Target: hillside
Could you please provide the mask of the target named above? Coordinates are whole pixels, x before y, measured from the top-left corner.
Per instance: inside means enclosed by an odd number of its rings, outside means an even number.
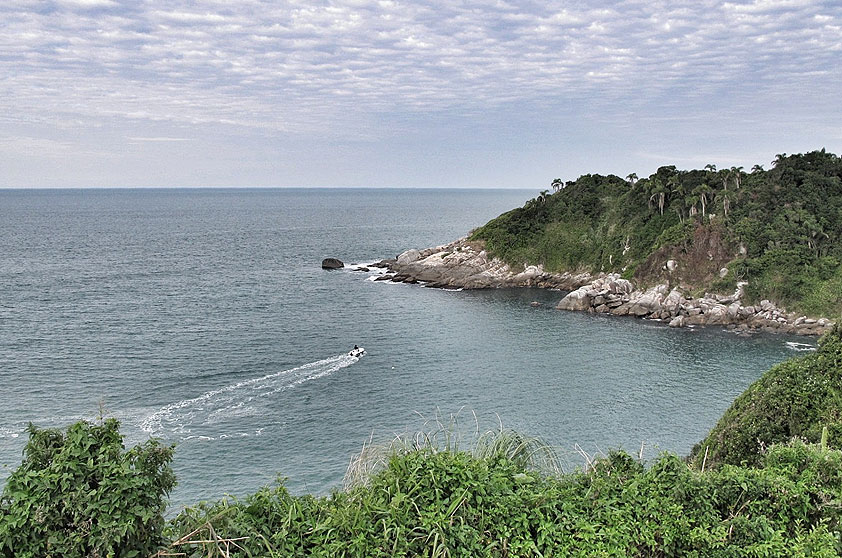
[[[822,338],[816,352],[800,358],[793,358],[777,365],[768,371],[735,400],[706,438],[693,448],[689,459],[697,466],[715,467],[722,464],[757,466],[763,459],[764,448],[796,438],[818,444],[824,436],[824,442],[838,448],[842,439],[842,339],[842,332],[838,325]]]
[[[618,273],[640,285],[664,283],[694,292],[733,293],[739,281],[747,282],[744,295],[749,303],[767,299],[791,311],[836,318],[842,307],[842,159],[823,150],[798,155],[778,155],[768,171],[757,165],[749,173],[738,167],[718,170],[710,164],[704,170],[681,170],[666,165],[647,178],[585,175],[572,182],[553,181],[554,192],[545,191],[521,207],[503,214],[474,231],[470,240],[483,242],[487,251],[515,268],[538,264],[549,272]],[[672,259],[671,270],[664,267]]]

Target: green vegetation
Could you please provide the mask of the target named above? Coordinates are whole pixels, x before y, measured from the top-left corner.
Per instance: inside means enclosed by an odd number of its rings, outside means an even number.
[[[754,467],[726,465],[701,472],[675,456],[664,454],[647,467],[624,452],[615,452],[597,461],[586,457],[585,470],[561,474],[553,451],[538,440],[502,429],[479,436],[470,451],[460,450],[449,425],[433,432],[397,439],[387,446],[366,446],[349,469],[345,490],[323,498],[291,496],[281,482],[239,501],[223,501],[186,510],[170,524],[173,549],[189,556],[384,556],[779,556],[783,555],[834,556],[841,550],[838,500],[842,493],[842,452],[797,441],[772,446]],[[205,541],[199,544],[187,544],[190,539]]]
[[[503,455],[479,458],[466,452],[423,449],[393,456],[367,485],[321,498],[291,496],[282,485],[262,490],[238,503],[225,501],[184,511],[172,524],[173,536],[189,535],[209,542],[197,545],[177,544],[174,548],[191,556],[277,556],[365,557],[420,556],[486,557],[563,556],[837,556],[840,535],[838,499],[842,493],[842,453],[796,442],[770,449],[760,469],[727,466],[703,473],[690,469],[679,457],[663,455],[647,468],[622,452],[594,462],[588,471],[550,477],[526,470]]]
[[[172,486],[169,449],[150,443],[122,454],[115,420],[99,426],[82,423],[71,426],[65,439],[60,432],[31,429],[30,448],[52,447],[50,440],[80,440],[79,447],[100,448],[93,452],[51,453],[46,461],[31,451],[7,487],[0,519],[4,556],[153,556],[218,557],[375,557],[668,556],[803,556],[832,557],[842,552],[842,451],[794,440],[768,447],[753,465],[726,465],[701,470],[665,453],[647,466],[622,451],[586,463],[584,470],[559,474],[552,451],[538,441],[506,430],[482,435],[471,451],[462,451],[449,439],[442,445],[426,435],[400,440],[378,451],[362,452],[367,478],[327,497],[291,496],[281,481],[239,501],[226,499],[186,509],[167,524],[161,539],[160,494]],[[147,499],[129,489],[106,498],[104,485],[143,487]],[[86,469],[88,473],[63,483],[57,471]],[[62,488],[51,498],[39,488],[57,484]],[[21,478],[33,479],[28,487],[20,486]],[[152,523],[138,529],[144,517]],[[93,500],[85,495],[90,492],[101,495]]]
[[[708,436],[693,448],[690,459],[698,466],[714,467],[722,464],[741,464],[758,465],[763,459],[762,451],[764,447],[785,442],[795,437],[815,443],[821,442],[823,430],[825,442],[837,447],[842,446],[842,330],[838,325],[822,338],[817,352],[800,358],[791,359],[772,368],[740,395],[726,412]]]
[[[41,429],[31,426],[22,464],[8,479],[0,501],[0,555],[11,558],[146,557],[157,549],[163,541],[165,498],[175,484],[175,477],[169,465],[173,454],[173,447],[163,447],[153,440],[125,452],[116,419],[108,419],[99,424],[80,422],[69,427],[65,433],[55,429]]]
[[[738,280],[748,281],[747,296],[756,301],[766,298],[795,311],[837,318],[842,307],[842,159],[823,150],[791,156],[778,155],[768,172],[757,166],[748,174],[738,167],[720,170],[709,164],[704,170],[683,171],[666,165],[647,178],[587,175],[565,184],[559,179],[553,181],[554,194],[545,191],[522,206],[496,218],[474,232],[471,240],[483,240],[488,251],[516,267],[540,263],[549,271],[617,272],[644,283],[668,281],[680,283],[692,290],[715,289],[732,292]],[[667,278],[662,266],[668,258],[679,262],[678,270]],[[723,266],[732,271],[724,281],[717,275]]]
[[[164,499],[176,482],[169,464],[174,450],[152,440],[125,451],[116,420],[74,424],[65,431],[31,427],[22,465],[9,477],[0,500],[0,557],[140,557],[153,556],[216,557],[384,557],[659,556],[733,557],[794,556],[842,556],[842,386],[842,327],[837,326],[820,341],[818,352],[774,366],[735,401],[706,439],[695,447],[688,460],[666,453],[646,465],[621,451],[594,460],[585,454],[583,470],[562,472],[554,451],[540,440],[502,429],[478,436],[470,451],[461,449],[454,423],[410,437],[399,437],[387,446],[366,446],[349,468],[343,489],[326,497],[292,496],[281,481],[241,500],[225,499],[188,508],[168,522],[163,519]]]

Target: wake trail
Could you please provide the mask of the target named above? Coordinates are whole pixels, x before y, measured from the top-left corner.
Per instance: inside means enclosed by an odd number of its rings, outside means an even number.
[[[342,354],[271,374],[238,382],[224,387],[209,391],[196,397],[175,402],[160,408],[142,419],[139,425],[142,430],[152,436],[168,438],[174,435],[184,438],[213,438],[217,429],[213,426],[264,413],[272,401],[271,396],[310,381],[327,376],[357,362],[359,358]]]

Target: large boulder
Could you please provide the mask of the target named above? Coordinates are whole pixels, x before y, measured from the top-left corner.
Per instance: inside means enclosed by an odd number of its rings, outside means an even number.
[[[608,280],[606,284],[608,291],[612,294],[629,294],[633,292],[634,288],[631,282],[625,279],[620,278],[615,275],[608,277]]]
[[[659,286],[651,288],[639,296],[632,300],[628,312],[629,315],[640,316],[646,316],[655,313],[661,312],[661,305],[665,297],[663,293],[667,290],[665,285],[659,285]]]
[[[322,269],[332,270],[339,269],[344,267],[344,263],[340,260],[335,258],[327,258],[322,261]]]
[[[721,304],[711,305],[704,313],[706,325],[718,325],[730,323],[728,309],[729,308]]]
[[[420,251],[416,249],[410,249],[400,254],[397,258],[397,263],[400,265],[407,265],[415,262],[419,260],[422,256]]]
[[[666,297],[661,305],[663,311],[668,312],[671,317],[674,317],[679,315],[684,298],[681,292],[677,289],[673,289]]]
[[[592,303],[590,295],[590,288],[586,286],[571,292],[562,299],[558,304],[556,308],[562,310],[579,311],[583,311],[587,310],[591,307]]]

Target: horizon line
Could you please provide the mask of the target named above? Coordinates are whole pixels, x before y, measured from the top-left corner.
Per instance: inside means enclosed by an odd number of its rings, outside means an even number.
[[[520,187],[456,186],[31,186],[27,187],[0,187],[0,191],[39,191],[104,190],[526,190],[531,190],[531,187]]]

